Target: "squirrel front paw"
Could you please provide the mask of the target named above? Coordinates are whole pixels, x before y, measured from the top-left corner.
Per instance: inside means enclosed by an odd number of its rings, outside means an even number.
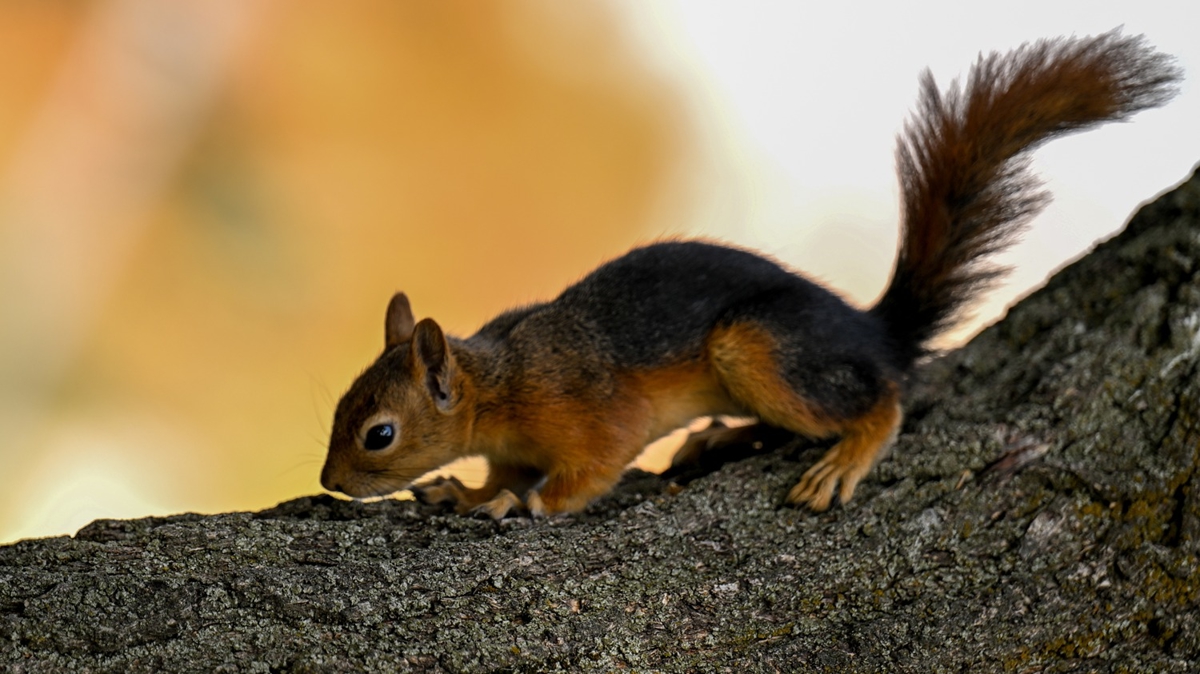
[[[525,515],[536,518],[546,516],[545,507],[541,497],[536,489],[531,489],[523,500],[516,496],[511,490],[503,489],[492,499],[471,509],[470,513],[478,517],[487,517],[498,521],[508,516],[521,516]]]
[[[450,504],[456,506],[465,501],[467,497],[467,489],[457,477],[451,476],[436,478],[428,482],[410,487],[409,490],[417,500],[428,505]]]

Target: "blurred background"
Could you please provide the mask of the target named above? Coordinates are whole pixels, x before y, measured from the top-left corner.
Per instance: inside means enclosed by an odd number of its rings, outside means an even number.
[[[550,297],[605,259],[662,236],[697,235],[753,246],[829,284],[859,305],[869,304],[885,284],[896,245],[897,193],[893,171],[893,139],[914,101],[918,71],[929,65],[941,84],[964,72],[980,51],[1003,50],[1037,37],[1104,32],[1120,24],[1178,58],[1190,77],[1172,105],[1125,124],[1060,141],[1037,154],[1035,166],[1057,198],[1005,260],[1017,270],[945,344],[963,340],[1060,266],[1119,228],[1138,203],[1184,178],[1200,157],[1200,46],[1194,2],[1090,3],[1040,2],[974,3],[812,3],[643,0],[579,1],[315,0],[16,0],[0,3],[0,541],[72,532],[94,518],[258,508],[320,490],[317,480],[335,400],[382,347],[383,309],[394,290],[406,290],[418,316],[434,315],[451,333],[467,334],[505,307]]]

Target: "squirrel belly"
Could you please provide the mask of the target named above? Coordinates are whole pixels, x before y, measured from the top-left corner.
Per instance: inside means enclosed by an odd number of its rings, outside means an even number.
[[[394,295],[385,318],[385,351],[352,385],[337,405],[322,485],[360,498],[411,488],[420,498],[499,518],[513,512],[548,514],[577,510],[609,490],[645,445],[701,416],[752,415],[763,429],[782,429],[813,438],[839,438],[788,494],[788,501],[824,511],[837,498],[844,504],[899,432],[903,392],[918,360],[930,353],[929,343],[998,273],[980,262],[1005,246],[1047,199],[1024,170],[1026,152],[1051,138],[1131,115],[1169,100],[1180,73],[1140,39],[1112,32],[1097,37],[1040,42],[978,60],[962,90],[954,84],[943,94],[925,73],[918,112],[906,127],[896,152],[904,205],[900,249],[891,281],[876,305],[862,312],[819,285],[753,252],[707,242],[671,241],[641,247],[603,265],[551,301],[506,311],[466,339],[447,337],[432,318],[416,322],[405,294]],[[484,455],[490,470],[484,486],[469,490],[453,477],[414,487],[417,478],[462,456]],[[676,460],[689,460],[721,439],[708,434],[702,445],[688,442]],[[729,437],[744,440],[752,429],[731,429]]]

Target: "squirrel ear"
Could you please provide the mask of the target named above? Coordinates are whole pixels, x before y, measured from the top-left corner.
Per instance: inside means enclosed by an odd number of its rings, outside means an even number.
[[[456,382],[457,374],[452,354],[447,341],[440,327],[433,319],[425,318],[416,324],[412,339],[413,358],[423,366],[425,373],[425,384],[428,392],[438,409],[443,412],[450,412],[458,403],[460,395]]]
[[[391,299],[387,308],[385,322],[385,346],[389,349],[397,345],[408,341],[412,338],[414,330],[414,320],[409,301],[406,295],[402,292],[397,292]]]

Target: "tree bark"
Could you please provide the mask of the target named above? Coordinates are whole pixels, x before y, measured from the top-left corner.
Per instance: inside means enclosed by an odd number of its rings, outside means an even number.
[[[75,536],[24,541],[0,549],[0,659],[12,671],[390,671],[1077,672],[1188,672],[1200,659],[1200,210],[1200,174],[1142,209],[1123,232],[1065,270],[965,347],[926,365],[911,393],[900,441],[847,505],[819,515],[781,505],[784,494],[822,451],[802,442],[728,465],[680,485],[640,472],[581,514],[544,520],[483,521],[450,515],[413,502],[354,503],[321,496],[299,498],[263,512],[94,522]]]

